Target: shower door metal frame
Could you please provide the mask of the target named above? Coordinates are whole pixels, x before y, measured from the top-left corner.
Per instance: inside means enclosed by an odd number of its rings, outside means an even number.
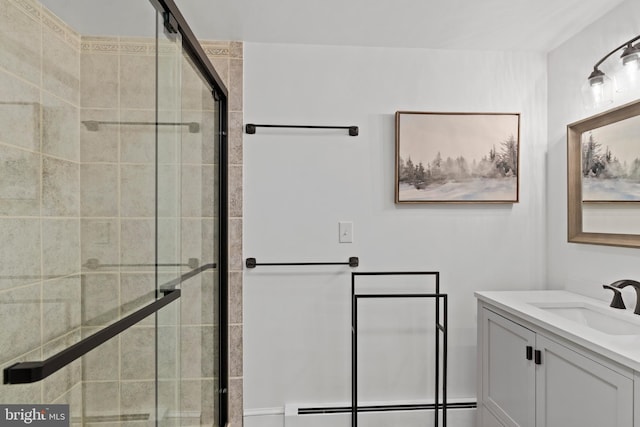
[[[220,354],[218,358],[219,380],[218,398],[219,410],[218,426],[222,427],[226,425],[228,418],[228,312],[227,304],[228,298],[228,193],[227,185],[228,164],[228,90],[198,41],[181,12],[173,0],[149,0],[156,10],[165,15],[165,25],[169,31],[178,31],[182,38],[182,47],[210,88],[212,97],[218,102],[218,117],[219,127],[218,140],[213,143],[219,143],[219,171],[218,175],[219,189],[218,208],[219,206],[218,270],[219,279],[218,294],[219,308],[218,312],[219,338],[218,346]]]

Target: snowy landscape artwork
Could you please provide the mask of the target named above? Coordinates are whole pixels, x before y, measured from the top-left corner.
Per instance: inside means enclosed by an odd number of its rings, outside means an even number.
[[[520,115],[516,113],[437,113],[398,111],[396,115],[396,203],[431,203],[435,202],[456,203],[472,202],[477,203],[514,203],[518,201],[519,176],[519,135]]]
[[[581,133],[581,148],[582,198],[584,202],[640,202],[640,116],[636,116]]]

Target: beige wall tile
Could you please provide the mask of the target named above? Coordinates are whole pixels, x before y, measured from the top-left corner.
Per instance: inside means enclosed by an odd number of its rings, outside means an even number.
[[[118,195],[119,183],[118,166],[114,164],[83,164],[80,166],[81,176],[81,196],[80,200],[81,208],[81,215],[84,217],[114,217],[118,216],[119,208],[119,199]]]
[[[43,322],[43,341],[48,342],[80,328],[81,324],[81,280],[79,276],[71,276],[63,278],[56,279],[43,282],[43,298],[42,302]]]
[[[230,44],[230,57],[233,58],[238,58],[242,59],[243,57],[243,42],[239,41],[231,41]]]
[[[181,378],[202,378],[203,364],[207,363],[202,343],[203,337],[203,332],[200,326],[189,326],[183,325],[180,329],[180,350]]]
[[[212,271],[206,271],[192,278],[185,282],[181,285],[182,292],[181,297],[181,308],[180,325],[213,325],[217,320],[217,313],[214,313],[214,299],[217,295],[217,275]]]
[[[214,230],[213,219],[184,219],[182,222],[182,259],[184,263],[190,258],[196,258],[200,259],[200,264],[207,264],[213,262],[217,259],[217,248],[214,244],[217,238],[217,230]]]
[[[154,164],[156,157],[156,130],[153,124],[156,120],[155,111],[151,110],[126,110],[122,109],[121,114],[123,124],[120,127],[121,146],[120,161],[128,163],[143,163]],[[126,124],[131,122],[144,123],[149,123],[149,125],[142,124],[136,125]]]
[[[103,381],[118,380],[120,375],[119,370],[120,361],[119,352],[119,337],[114,337],[88,353],[82,357],[82,377],[83,381]],[[102,328],[82,327],[83,339],[99,331]]]
[[[122,414],[140,414],[142,413],[149,414],[153,417],[155,413],[155,384],[153,381],[125,382],[120,384],[121,389],[120,404]],[[147,426],[145,425],[153,426],[154,422],[144,423],[136,423],[136,425]]]
[[[229,325],[229,373],[230,377],[239,377],[243,375],[243,348],[242,350],[243,330],[242,325]]]
[[[80,130],[80,158],[82,162],[118,162],[118,150],[119,132],[120,128],[118,124],[98,124],[96,131],[92,126],[83,124],[81,122],[99,121],[118,122],[119,118],[118,110],[100,109],[93,109],[83,108],[80,112],[81,119]]]
[[[163,322],[163,325],[158,327],[157,353],[158,357],[157,367],[158,371],[158,377],[164,381],[173,381],[177,379],[180,371],[180,347],[179,342],[180,338],[178,321],[176,317],[171,314],[165,317],[173,318],[171,322]],[[160,311],[162,318],[166,308],[171,307],[177,307],[175,302]]]
[[[95,326],[106,325],[120,318],[119,289],[119,277],[117,273],[97,273],[93,274],[83,274],[81,284],[82,309],[81,316],[83,326]]]
[[[111,270],[118,270],[117,264],[120,262],[120,242],[119,238],[120,230],[120,220],[116,218],[104,218],[100,219],[81,219],[81,259],[83,267],[83,271],[92,272],[103,272]],[[89,260],[96,260],[100,264],[114,264],[117,266],[109,267],[102,267],[98,270],[88,268],[87,264]]]
[[[231,272],[229,275],[229,300],[228,304],[229,310],[229,324],[239,324],[243,322],[243,315],[242,311],[243,307],[242,272]]]
[[[233,426],[242,426],[243,418],[243,391],[242,378],[229,379],[229,423]]]
[[[146,56],[120,55],[120,104],[121,108],[130,109],[147,109],[151,110],[155,109],[155,86],[156,82],[155,75],[155,60],[154,56]]]
[[[189,279],[181,284],[181,293],[180,302],[181,308],[180,325],[200,325],[205,323],[204,318],[210,318],[204,310],[203,303],[204,299],[208,297],[205,281],[206,272]]]
[[[188,126],[182,123],[189,123],[182,119],[181,114],[179,110],[173,110],[169,111],[158,111],[158,120],[159,124],[157,134],[157,155],[159,164],[173,164],[180,163],[180,153],[182,142],[182,136],[184,132],[188,132]]]
[[[185,380],[181,381],[180,394],[180,406],[183,411],[192,412],[199,414],[199,420],[184,420],[191,423],[196,422],[196,425],[215,425],[217,418],[218,403],[214,396],[215,385],[213,380]]]
[[[41,322],[40,307],[41,293],[40,284],[36,284],[26,287],[0,292],[0,305],[3,316],[3,326],[0,330],[0,342],[12,344],[5,346],[0,356],[5,362],[38,348],[41,343]]]
[[[205,257],[202,251],[202,248],[204,239],[203,220],[194,218],[192,219],[183,219],[181,222],[181,253],[182,259],[197,258],[200,260],[200,265],[205,264],[210,262],[211,253],[209,250],[209,258]]]
[[[243,211],[243,201],[242,197],[243,191],[243,170],[242,166],[230,166],[228,169],[228,180],[229,196],[228,201],[229,217],[242,217]]]
[[[236,219],[229,219],[229,226],[228,230],[229,234],[229,270],[242,270],[244,263],[242,256],[242,219]]]
[[[18,149],[0,144],[0,215],[9,216],[40,216],[40,196],[41,162],[39,154]]]
[[[42,82],[42,88],[54,94],[76,106],[80,104],[80,45],[73,47],[56,35],[56,33],[45,27],[43,28]]]
[[[0,70],[0,142],[17,146],[36,152],[40,152],[40,92],[39,88],[5,72]]]
[[[205,129],[202,128],[207,125],[206,121],[214,121],[213,113],[198,111],[183,111],[181,119],[183,123],[198,123],[198,132],[192,132],[190,126],[181,126],[180,162],[184,164],[201,164],[203,153],[203,141],[208,141],[210,144],[212,140],[205,139],[204,135]]]
[[[131,313],[155,300],[155,290],[156,282],[154,273],[121,273],[121,299],[122,313],[125,314]],[[155,324],[154,316],[150,316],[141,321],[138,325],[151,325]],[[158,280],[162,283],[162,278]]]
[[[57,399],[52,402],[54,404],[68,404],[70,407],[71,426],[75,426],[80,427],[82,419],[82,382],[76,384],[73,388]]]
[[[80,262],[80,219],[42,219],[42,263],[43,275],[47,276],[58,275],[66,275],[78,273],[81,269]]]
[[[121,333],[121,380],[134,380],[145,379],[152,380],[155,376],[155,351],[156,353],[155,338],[156,332],[154,327],[135,326]]]
[[[180,218],[158,218],[158,234],[157,238],[158,246],[158,262],[162,264],[176,264],[180,263],[180,253],[181,223]],[[164,267],[162,271],[168,275],[172,275],[172,277],[166,277],[162,279],[162,283],[168,280],[176,277],[180,275],[181,267]],[[189,256],[184,255],[185,264]]]
[[[174,48],[172,54],[165,54],[161,53],[157,58],[157,104],[159,110],[166,110],[175,111],[179,114],[181,106],[181,87],[180,70],[182,66],[182,56],[178,49]]]
[[[18,9],[14,3],[3,0],[0,4],[0,46],[4,47],[0,57],[0,66],[12,73],[36,84],[40,85],[40,79],[41,29],[39,18],[39,11],[35,9],[32,16]]]
[[[3,243],[0,248],[0,290],[30,283],[40,282],[41,278],[41,228],[39,219],[12,219],[0,218],[0,234]],[[8,304],[8,308],[14,307]]]
[[[196,163],[207,164],[219,164],[219,150],[217,146],[211,142],[216,140],[219,129],[219,125],[218,120],[211,116],[218,114],[217,112],[209,113],[205,112],[203,115],[203,120],[201,130],[203,134],[202,137],[203,141],[210,141],[210,143],[203,143],[202,148],[201,160]]]
[[[201,152],[199,163],[204,164],[215,164],[219,163],[219,147],[213,142],[217,140],[220,124],[218,118],[217,120],[218,111],[202,111],[201,128],[201,137],[203,142],[202,153]]]
[[[155,217],[155,185],[156,171],[154,165],[121,165],[120,170],[121,211],[121,216],[126,217]]]
[[[157,207],[158,217],[163,218],[177,218],[180,214],[180,207],[182,194],[179,194],[181,166],[176,164],[159,164],[157,167]]]
[[[75,360],[58,371],[43,380],[43,398],[44,402],[51,402],[61,397],[81,381],[81,360]],[[81,334],[79,329],[43,346],[43,358],[49,358],[81,340]]]
[[[120,383],[115,381],[113,382],[84,382],[83,387],[84,417],[120,414]]]
[[[44,156],[43,157],[43,175],[42,216],[58,216],[75,217],[79,216],[80,186],[79,164]]]
[[[194,67],[190,60],[183,56],[182,67],[182,76],[181,95],[182,109],[198,111],[214,109],[214,99],[208,84],[205,84],[194,69]]]
[[[180,358],[181,364],[181,372],[182,378],[209,378],[213,377],[213,371],[218,359],[214,359],[213,350],[213,343],[214,339],[213,326],[185,326],[180,327],[180,340],[181,354]]]
[[[222,80],[228,90],[229,88],[229,58],[225,57],[220,57],[208,56],[211,62],[219,76]]]
[[[80,137],[79,108],[45,92],[42,97],[43,98],[42,113],[42,152],[49,155],[76,162],[80,160]]]
[[[203,165],[202,170],[202,174],[203,190],[201,203],[202,207],[202,217],[219,217],[219,189],[218,191],[219,176],[218,165]]]
[[[229,111],[242,111],[243,107],[243,59],[231,59],[230,61],[229,86],[228,84],[229,92]]]
[[[81,106],[84,108],[110,108],[117,109],[119,105],[119,59],[118,55],[110,54],[102,54],[90,53],[83,51],[81,56],[80,65],[80,73],[82,85],[81,96]]]
[[[155,228],[153,219],[139,219],[123,220],[121,222],[121,234],[122,238],[121,249],[121,264],[139,264],[150,265],[147,267],[134,267],[138,271],[155,271]],[[161,240],[162,244],[167,241]]]
[[[182,209],[181,213],[183,217],[203,217],[203,191],[212,184],[208,182],[203,182],[203,167],[199,165],[183,165],[181,169],[182,170],[181,185],[181,196]]]
[[[244,129],[243,128],[243,116],[242,112],[229,112],[229,136],[228,141],[229,145],[228,160],[229,164],[233,164],[242,165],[243,161],[243,152],[242,141]]]

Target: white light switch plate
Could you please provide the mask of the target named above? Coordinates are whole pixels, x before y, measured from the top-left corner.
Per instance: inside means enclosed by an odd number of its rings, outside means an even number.
[[[339,221],[339,243],[353,243],[353,222]]]

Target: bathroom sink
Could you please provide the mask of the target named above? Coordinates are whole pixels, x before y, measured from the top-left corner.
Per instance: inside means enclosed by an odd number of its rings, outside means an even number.
[[[607,307],[600,307],[581,302],[571,303],[530,303],[534,306],[551,314],[562,317],[568,320],[579,323],[604,333],[612,335],[640,335],[640,315],[637,322],[635,318],[623,319],[624,315],[635,316],[623,311],[617,314],[616,309]]]

